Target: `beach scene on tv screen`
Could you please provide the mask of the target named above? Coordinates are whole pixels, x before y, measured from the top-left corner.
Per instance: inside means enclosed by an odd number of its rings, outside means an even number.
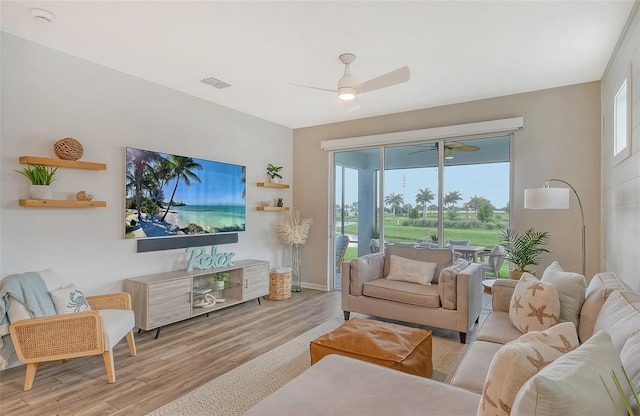
[[[126,148],[125,207],[125,238],[144,238],[245,231],[246,196],[246,167],[244,166],[132,148]]]

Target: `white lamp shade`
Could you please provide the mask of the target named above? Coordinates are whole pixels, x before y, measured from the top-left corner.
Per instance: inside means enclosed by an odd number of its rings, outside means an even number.
[[[525,189],[524,198],[524,209],[570,209],[570,189],[566,188],[546,188],[541,188]]]

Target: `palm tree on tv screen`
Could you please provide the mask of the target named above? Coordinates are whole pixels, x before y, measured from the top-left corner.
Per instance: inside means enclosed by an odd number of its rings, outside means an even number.
[[[127,173],[127,179],[131,180],[134,186],[135,204],[139,220],[141,216],[142,192],[145,185],[145,170],[152,169],[151,164],[158,159],[157,153],[136,149],[127,149],[128,154],[127,159],[130,164],[132,173]]]
[[[200,170],[204,167],[192,159],[194,158],[173,155],[169,155],[167,159],[173,166],[173,169],[170,175],[167,179],[176,179],[176,183],[173,190],[169,203],[161,219],[163,223],[174,201],[174,197],[179,184],[182,180],[186,186],[191,186],[191,179],[201,184],[201,180],[197,174],[192,171],[195,170]]]

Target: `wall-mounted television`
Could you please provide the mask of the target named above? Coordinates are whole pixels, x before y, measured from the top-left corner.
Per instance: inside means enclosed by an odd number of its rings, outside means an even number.
[[[245,166],[133,148],[126,148],[125,197],[125,238],[130,239],[165,237],[223,233],[245,231],[246,207],[246,170]]]

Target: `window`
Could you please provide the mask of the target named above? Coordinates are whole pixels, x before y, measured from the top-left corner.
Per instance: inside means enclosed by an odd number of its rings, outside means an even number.
[[[614,98],[614,115],[613,154],[614,157],[618,155],[627,148],[628,140],[628,114],[627,91],[627,79],[625,79]]]

